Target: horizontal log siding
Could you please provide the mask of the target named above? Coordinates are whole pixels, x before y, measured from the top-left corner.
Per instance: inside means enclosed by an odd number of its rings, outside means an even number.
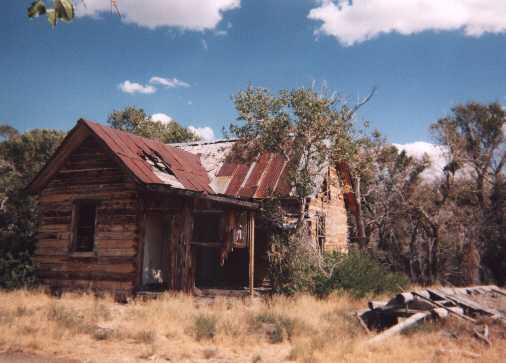
[[[137,222],[137,197],[136,186],[119,166],[97,142],[89,137],[71,154],[63,167],[40,194],[39,199],[40,212],[35,259],[39,266],[38,273],[43,282],[52,286],[73,289],[91,288],[113,290],[118,289],[133,290],[137,270],[136,259],[139,236]],[[80,256],[72,254],[71,245],[72,212],[74,200],[89,199],[100,201],[97,207],[95,241],[95,250],[92,256]]]

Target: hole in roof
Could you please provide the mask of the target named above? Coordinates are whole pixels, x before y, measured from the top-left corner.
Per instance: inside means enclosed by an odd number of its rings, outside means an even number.
[[[158,170],[170,175],[175,175],[172,171],[168,166],[161,158],[160,156],[153,152],[154,153],[149,153],[143,152],[141,156],[144,160],[150,164],[150,165]]]

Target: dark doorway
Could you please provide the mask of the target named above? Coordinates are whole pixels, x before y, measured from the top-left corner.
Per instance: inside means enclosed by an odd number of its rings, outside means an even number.
[[[214,288],[237,289],[242,289],[248,286],[248,248],[243,248],[235,249],[228,255],[222,267],[219,262],[220,249],[201,246],[194,246],[194,251],[196,258],[196,279],[195,283],[197,288]]]
[[[248,286],[248,248],[236,248],[230,252],[224,262],[223,267],[220,263],[220,254],[225,242],[225,217],[222,211],[203,211],[194,213],[193,238],[192,236],[193,246],[192,247],[196,265],[195,286],[198,288],[210,288],[241,289]]]
[[[160,213],[150,213],[146,215],[143,260],[142,281],[143,289],[150,290],[157,290],[168,287],[169,277],[169,272],[168,268],[169,260],[168,242],[170,234],[170,227],[171,217]]]

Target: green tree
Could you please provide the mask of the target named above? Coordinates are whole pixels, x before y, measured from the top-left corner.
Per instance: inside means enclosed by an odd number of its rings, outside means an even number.
[[[3,124],[0,128],[0,187],[0,257],[0,287],[13,287],[27,282],[32,277],[30,255],[33,251],[35,246],[35,229],[37,221],[37,205],[34,197],[29,195],[24,189],[50,157],[65,135],[63,132],[53,130],[37,129],[23,133],[19,133],[13,128]]]
[[[505,234],[506,228],[505,191],[506,137],[505,139],[506,112],[500,103],[481,104],[473,102],[453,107],[451,115],[439,120],[430,127],[439,144],[445,147],[448,151],[450,162],[445,169],[447,189],[456,185],[460,186],[460,191],[456,196],[459,208],[469,210],[467,221],[462,229],[468,237],[466,250],[472,255],[479,253],[483,259],[482,264],[482,274],[491,271],[496,280],[505,283],[506,257],[506,241]],[[469,271],[468,276],[475,276],[469,280],[478,280],[480,274],[478,269],[480,266],[479,255],[477,261],[469,264],[469,269],[474,266],[476,272]],[[466,256],[467,262],[474,259]]]
[[[367,247],[394,270],[403,271],[415,282],[429,284],[436,282],[458,284],[479,284],[480,276],[487,277],[489,270],[498,282],[504,283],[506,253],[505,234],[506,229],[505,208],[506,193],[504,171],[506,145],[503,132],[506,112],[496,103],[486,105],[475,103],[456,106],[450,114],[434,123],[431,128],[441,151],[446,151],[448,163],[438,174],[428,178],[421,173],[429,166],[429,159],[415,160],[379,139],[363,145],[358,162],[353,165],[360,191]]]
[[[144,109],[129,106],[121,110],[115,110],[109,115],[107,121],[111,127],[131,133],[144,137],[158,140],[164,143],[173,143],[199,140],[199,137],[188,129],[183,127],[175,120],[168,123],[163,123],[151,120],[151,116],[145,113]]]
[[[321,271],[325,277],[329,272],[324,271],[321,252],[310,238],[304,218],[308,197],[318,191],[318,180],[329,165],[355,157],[360,146],[353,129],[353,113],[359,106],[352,108],[339,102],[337,98],[309,89],[302,88],[291,90],[283,90],[275,95],[266,89],[250,87],[234,96],[234,101],[238,116],[229,129],[230,134],[238,139],[234,147],[233,157],[243,161],[253,161],[265,152],[277,153],[283,156],[287,162],[288,178],[292,193],[290,197],[298,201],[299,210],[296,226],[293,230],[283,230],[272,233],[271,250],[269,257],[271,277],[275,290],[284,292],[313,291],[317,271]],[[270,212],[269,219],[275,219],[278,226],[287,221],[278,205],[282,202],[277,195],[272,194],[268,206],[266,202],[263,209]]]
[[[356,152],[358,147],[353,133],[352,120],[354,110],[344,104],[340,104],[336,98],[327,96],[310,89],[301,88],[292,90],[282,90],[276,95],[265,89],[249,87],[247,90],[239,92],[233,99],[238,113],[237,124],[231,124],[229,132],[240,140],[236,144],[236,157],[245,160],[252,160],[263,152],[280,153],[289,163],[289,182],[292,186],[293,196],[300,201],[301,212],[304,210],[306,198],[315,192],[317,176],[331,163],[351,158]],[[299,213],[302,222],[303,213]]]

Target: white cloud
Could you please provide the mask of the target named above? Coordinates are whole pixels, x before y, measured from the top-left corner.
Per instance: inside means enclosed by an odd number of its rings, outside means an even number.
[[[427,154],[431,161],[431,166],[422,173],[422,176],[432,180],[437,178],[443,175],[443,168],[448,164],[447,149],[441,146],[420,141],[404,144],[392,144],[400,150],[404,150],[408,156],[410,156],[420,160]]]
[[[119,89],[123,92],[131,94],[139,93],[144,94],[152,94],[156,92],[156,88],[150,85],[143,85],[139,83],[133,82],[127,80],[118,85]]]
[[[188,126],[189,131],[190,131],[200,137],[202,140],[207,141],[214,140],[215,138],[214,132],[212,128],[208,127],[196,127],[189,125],[191,126]]]
[[[448,31],[462,29],[466,35],[476,37],[486,33],[500,33],[506,31],[506,0],[352,0],[320,0],[318,6],[310,11],[308,18],[323,22],[317,32],[336,37],[338,41],[347,46],[374,38],[383,33],[397,32],[403,35],[408,35],[424,31]]]
[[[184,88],[191,87],[189,86],[191,85],[186,82],[179,80],[176,78],[165,78],[157,76],[152,76],[149,82],[151,84],[158,84],[169,88],[186,87]]]
[[[200,31],[210,29],[214,29],[222,19],[224,12],[240,7],[240,0],[126,0],[122,0],[117,2],[124,22],[134,24],[153,29],[159,27],[176,27],[184,29]],[[111,11],[110,1],[106,0],[86,0],[86,6],[79,2],[76,12],[78,16],[96,16],[102,13]]]
[[[156,113],[151,116],[151,121],[155,122],[159,122],[163,124],[168,124],[173,121],[173,118],[168,115],[164,113]]]

